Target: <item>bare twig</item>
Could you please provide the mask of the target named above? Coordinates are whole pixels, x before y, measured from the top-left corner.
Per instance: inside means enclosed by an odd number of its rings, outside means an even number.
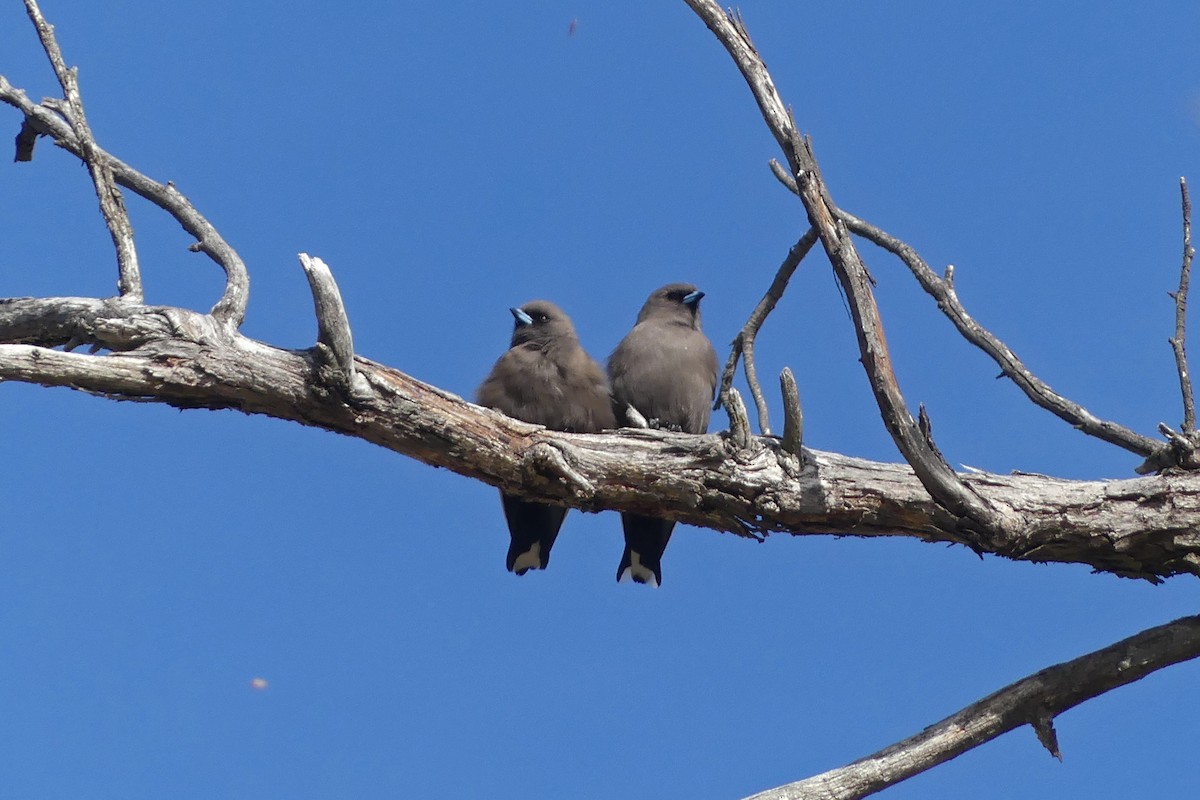
[[[1146,458],[1161,449],[1162,444],[1139,434],[1117,423],[1097,418],[1086,409],[1055,392],[1032,373],[1007,345],[973,319],[965,310],[958,297],[953,282],[953,271],[949,269],[945,278],[939,277],[911,246],[854,215],[839,209],[838,216],[850,230],[900,258],[910,270],[924,290],[936,300],[938,305],[963,336],[986,353],[1000,366],[1003,375],[1012,379],[1036,405],[1050,411],[1079,430]]]
[[[1052,756],[1061,762],[1063,760],[1058,741],[1057,733],[1053,721],[1053,715],[1043,709],[1039,709],[1038,713],[1033,716],[1031,724],[1039,741]]]
[[[768,163],[772,172],[779,181],[794,194],[799,195],[799,191],[794,178],[787,169],[775,159],[771,158]]]
[[[757,410],[761,435],[771,435],[768,408],[758,379],[754,357],[754,344],[758,331],[781,298],[795,270],[817,241],[817,232],[810,227],[791,248],[776,273],[771,285],[733,341],[730,355],[724,370],[714,409],[720,408],[733,381],[739,357],[744,356],[744,364],[747,381]]]
[[[1008,686],[907,739],[849,765],[797,782],[756,794],[750,800],[852,800],[874,794],[1023,725],[1041,726],[1041,736],[1045,737],[1053,717],[1089,699],[1138,680],[1155,671],[1200,656],[1200,617],[1193,616],[1155,627],[1082,657],[1048,668]],[[1057,755],[1056,738],[1043,743]]]
[[[212,224],[170,183],[163,184],[154,181],[96,145],[95,157],[108,165],[117,184],[130,190],[170,213],[188,233],[198,240],[189,249],[205,253],[226,272],[226,284],[223,294],[210,313],[230,330],[236,330],[244,319],[248,299],[249,283],[247,270],[239,255],[221,236]],[[50,107],[33,103],[22,91],[12,86],[4,77],[0,75],[0,100],[16,108],[25,115],[24,125],[34,129],[40,135],[49,136],[56,145],[84,160],[83,151],[77,135],[63,118]]]
[[[1183,253],[1178,291],[1170,294],[1175,302],[1175,333],[1170,341],[1175,357],[1181,389],[1184,414],[1181,433],[1191,438],[1196,432],[1196,420],[1193,385],[1188,368],[1185,345],[1186,339],[1186,315],[1191,266],[1194,254],[1194,250],[1191,243],[1191,204],[1186,179],[1181,177],[1180,184],[1183,224]]]
[[[786,367],[781,371],[780,380],[785,416],[785,425],[781,445],[784,450],[802,459],[803,427],[803,417],[798,387],[791,369]]]
[[[1001,368],[1004,375],[1011,378],[1035,404],[1047,409],[1080,430],[1143,456],[1148,456],[1161,446],[1158,442],[1138,434],[1116,423],[1098,419],[1084,408],[1054,392],[1049,386],[1032,374],[1019,358],[1001,341],[971,318],[958,299],[953,282],[953,270],[948,270],[945,278],[939,277],[911,246],[852,214],[839,209],[839,216],[852,231],[897,256],[907,265],[925,291],[931,295],[962,335],[990,356]]]
[[[115,185],[112,169],[97,146],[85,113],[79,88],[77,70],[67,67],[52,26],[45,21],[35,0],[25,0],[26,10],[38,33],[40,40],[63,90],[67,120],[75,133],[80,156],[88,167],[99,201],[100,209],[116,251],[119,272],[118,289],[120,295],[127,300],[140,303],[143,299],[143,291],[132,227],[120,192]],[[36,137],[27,119],[17,138],[17,161],[28,160],[32,157],[33,143]]]

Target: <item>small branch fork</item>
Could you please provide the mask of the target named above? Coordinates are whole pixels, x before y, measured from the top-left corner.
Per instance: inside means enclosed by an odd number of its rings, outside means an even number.
[[[1147,458],[1162,447],[1162,443],[1141,435],[1117,423],[1097,418],[1086,409],[1053,391],[1048,385],[1033,374],[1007,345],[973,319],[961,304],[954,287],[954,267],[948,267],[944,277],[939,277],[912,247],[852,214],[842,211],[839,215],[851,231],[899,257],[911,271],[923,289],[937,301],[939,307],[966,339],[986,353],[1000,366],[1002,375],[1008,377],[1037,405],[1049,411],[1081,431]]]
[[[744,370],[748,385],[757,410],[760,432],[764,436],[771,436],[768,407],[758,379],[754,355],[755,339],[762,325],[781,298],[792,276],[800,263],[816,242],[818,237],[815,229],[809,228],[791,248],[779,268],[771,285],[733,341],[731,353],[724,369],[714,409],[718,409],[725,403],[735,375],[739,358],[744,356]]]
[[[1009,378],[1035,403],[1083,432],[1127,450],[1146,459],[1135,470],[1141,475],[1172,467],[1200,470],[1200,433],[1196,432],[1195,407],[1185,352],[1186,307],[1191,262],[1195,252],[1191,245],[1190,202],[1186,181],[1180,179],[1184,222],[1184,250],[1179,290],[1171,294],[1176,306],[1176,330],[1170,342],[1175,353],[1184,405],[1183,433],[1177,433],[1164,423],[1158,426],[1167,441],[1151,439],[1113,421],[1100,419],[1080,405],[1055,392],[1029,370],[1007,345],[967,314],[955,291],[953,265],[947,268],[944,278],[937,275],[910,245],[829,202],[823,204],[833,219],[901,259],[963,336],[990,356],[1001,367],[1001,375]],[[773,134],[787,153],[791,171],[772,158],[770,166],[777,178],[803,201],[812,218],[812,204],[829,196],[823,187],[806,200],[798,178],[820,176],[808,142],[800,141],[790,114],[781,113],[782,103],[739,17],[725,14],[709,0],[685,0],[725,45],[743,73]],[[747,379],[760,410],[760,421],[767,418],[752,360],[753,336],[782,293],[791,274],[781,268],[769,291],[735,340],[721,386],[731,383],[739,354],[747,355]],[[849,240],[840,241],[833,226],[827,231],[840,257],[829,256],[840,276],[843,268],[860,262]],[[893,434],[907,426],[902,406],[883,399],[880,404],[885,423]],[[903,455],[921,473],[911,458],[932,459],[936,446],[929,440],[930,448],[913,450],[896,439]],[[890,365],[869,360],[864,353],[864,366],[887,384]],[[858,328],[858,314],[874,303],[852,303]],[[884,345],[881,325],[875,346]],[[931,488],[931,494],[941,502],[944,498]],[[870,293],[869,279],[861,288]]]
[[[26,10],[37,31],[43,47],[50,61],[64,94],[65,105],[58,105],[75,135],[80,156],[87,165],[97,193],[101,212],[115,247],[119,272],[118,288],[120,296],[132,302],[139,303],[143,301],[143,292],[132,228],[120,191],[116,187],[111,166],[100,154],[86,117],[78,84],[77,69],[67,67],[52,26],[46,22],[34,0],[25,0]],[[17,160],[22,160],[22,154],[32,157],[33,143],[36,137],[31,126],[26,125],[19,136]]]
[[[954,283],[954,266],[947,267],[944,277],[939,276],[910,245],[843,209],[836,209],[837,216],[851,231],[896,256],[908,267],[923,289],[938,302],[938,306],[961,334],[995,361],[1001,369],[1002,376],[1011,378],[1030,400],[1086,434],[1096,437],[1146,458],[1161,450],[1163,443],[1141,435],[1115,422],[1099,419],[1085,408],[1058,394],[1030,371],[1011,349],[969,315],[956,294]],[[772,160],[771,167],[776,177],[793,193],[798,193],[796,182],[777,161]]]
[[[1061,759],[1052,723],[1053,717],[1107,691],[1132,683],[1155,671],[1200,656],[1200,616],[1192,616],[1152,628],[1100,650],[1048,668],[1008,686],[911,737],[846,766],[754,795],[750,800],[853,800],[874,794],[1023,725],[1030,725],[1051,755]]]
[[[210,313],[230,331],[238,329],[243,322],[248,300],[248,272],[242,259],[214,228],[171,183],[163,184],[154,181],[105,151],[94,141],[84,115],[74,70],[67,69],[50,25],[43,18],[34,0],[25,0],[26,8],[64,90],[66,101],[46,100],[37,105],[0,75],[0,100],[21,111],[25,117],[16,140],[16,161],[31,161],[37,136],[48,136],[57,145],[84,161],[92,174],[105,218],[117,249],[121,296],[136,303],[142,300],[142,287],[131,229],[119,192],[113,183],[131,190],[171,214],[189,234],[198,240],[189,249],[205,253],[223,269],[226,275],[225,291]]]

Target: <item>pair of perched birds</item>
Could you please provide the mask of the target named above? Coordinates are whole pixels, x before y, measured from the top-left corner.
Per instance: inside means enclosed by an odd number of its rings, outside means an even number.
[[[524,421],[562,431],[587,433],[636,424],[630,417],[631,406],[649,426],[701,435],[707,430],[717,379],[717,355],[701,328],[700,301],[705,294],[689,283],[673,283],[653,291],[643,306],[632,329],[610,356],[606,375],[581,346],[568,316],[552,303],[537,300],[511,309],[515,322],[510,348],[501,356],[477,391],[477,402]],[[544,569],[568,509],[500,494],[511,537],[507,569],[521,576],[531,569]],[[676,522],[632,513],[621,514],[626,545],[616,577],[657,586],[661,583],[661,558]]]

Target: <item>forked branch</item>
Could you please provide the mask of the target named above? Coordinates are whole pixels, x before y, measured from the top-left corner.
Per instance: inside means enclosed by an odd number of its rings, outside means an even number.
[[[939,276],[910,245],[866,221],[842,209],[837,209],[836,214],[854,234],[862,237],[899,258],[909,269],[923,289],[936,300],[939,308],[955,326],[961,335],[993,359],[1001,369],[1001,374],[1013,380],[1032,402],[1054,414],[1078,430],[1146,458],[1163,451],[1163,443],[1137,433],[1115,422],[1098,418],[1082,406],[1057,393],[1047,384],[1031,372],[1009,347],[969,315],[956,294],[953,267],[948,268],[944,277]],[[772,161],[771,166],[777,178],[793,193],[798,193],[796,182],[778,162]]]
[[[75,134],[80,156],[88,167],[98,197],[100,209],[116,251],[119,272],[118,289],[122,297],[133,302],[141,302],[144,297],[132,227],[120,193],[115,184],[111,167],[97,146],[86,117],[78,83],[77,69],[67,67],[52,26],[44,19],[35,0],[25,0],[26,10],[38,33],[40,40],[63,91],[64,103],[62,107],[66,120]],[[33,129],[27,122],[18,138],[17,161],[31,159],[35,137],[32,133]]]
[[[231,330],[236,330],[243,322],[248,301],[249,281],[246,266],[238,254],[223,238],[212,224],[169,182],[165,184],[154,181],[96,145],[92,151],[93,158],[108,167],[116,183],[130,190],[166,211],[197,241],[189,249],[205,253],[223,269],[226,275],[226,285],[221,297],[211,310],[212,316]],[[31,130],[39,136],[47,136],[59,147],[86,161],[84,147],[75,131],[49,103],[36,104],[0,74],[0,101],[14,107],[25,116],[17,141],[17,161],[24,152],[33,153],[27,132]]]
[[[751,89],[765,122],[786,156],[811,226],[817,233],[849,302],[862,362],[885,425],[899,449],[931,496],[967,527],[984,535],[1003,534],[1021,523],[1011,512],[971,489],[942,459],[920,431],[907,406],[892,367],[881,320],[871,285],[871,279],[845,225],[837,219],[836,210],[811,149],[811,144],[799,135],[790,111],[786,107],[739,16],[728,14],[711,0],[685,0],[727,49]]]
[[[746,379],[757,409],[761,435],[771,435],[768,407],[759,382],[754,355],[754,346],[757,334],[768,316],[780,300],[795,270],[817,241],[816,229],[809,228],[791,248],[776,273],[771,285],[733,341],[730,355],[723,372],[714,410],[718,409],[725,402],[734,378],[739,358],[743,359]]]

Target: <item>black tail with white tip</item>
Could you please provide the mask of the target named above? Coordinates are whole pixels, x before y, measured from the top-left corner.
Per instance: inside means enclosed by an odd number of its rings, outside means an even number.
[[[634,582],[659,587],[662,581],[661,560],[676,522],[629,513],[624,513],[622,517],[625,540],[625,548],[617,573],[617,582]]]

